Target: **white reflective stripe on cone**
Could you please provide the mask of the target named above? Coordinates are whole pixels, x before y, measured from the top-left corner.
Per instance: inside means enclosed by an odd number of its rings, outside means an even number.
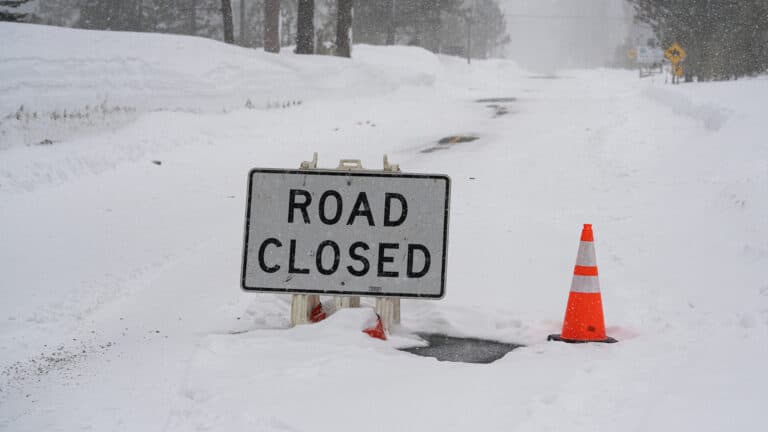
[[[593,267],[597,266],[596,260],[596,256],[593,242],[581,241],[579,247],[576,261],[576,265],[581,266],[588,266]]]
[[[570,292],[589,293],[600,293],[599,280],[597,276],[588,276],[574,275],[572,281],[571,288]]]

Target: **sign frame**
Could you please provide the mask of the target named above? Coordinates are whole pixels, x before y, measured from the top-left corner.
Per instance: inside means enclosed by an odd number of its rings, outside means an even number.
[[[446,293],[448,244],[451,178],[444,174],[429,174],[358,170],[316,169],[251,168],[248,175],[243,249],[242,253],[240,286],[243,291],[271,293],[324,295],[358,297],[363,296],[367,297],[427,299],[436,300],[443,299]],[[258,173],[271,174],[288,174],[351,177],[406,178],[441,180],[446,181],[443,214],[442,255],[439,259],[441,264],[440,284],[440,292],[436,294],[403,293],[393,292],[355,292],[335,290],[287,289],[281,288],[254,286],[246,286],[246,270],[248,266],[248,244],[250,232],[253,188],[253,176]]]
[[[636,54],[635,61],[640,65],[648,66],[663,63],[665,56],[665,52],[659,48],[643,46],[639,46],[635,48]]]

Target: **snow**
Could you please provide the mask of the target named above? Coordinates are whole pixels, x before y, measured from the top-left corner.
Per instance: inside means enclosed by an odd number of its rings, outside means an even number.
[[[39,121],[0,124],[0,133],[9,141],[37,144],[51,134],[62,136],[62,129],[96,123],[108,130],[133,119],[136,111],[224,112],[243,108],[248,102],[254,108],[263,109],[321,99],[337,99],[341,90],[363,96],[387,94],[403,85],[431,85],[440,66],[436,58],[419,47],[400,47],[392,53],[369,46],[355,46],[355,55],[361,59],[354,62],[319,56],[309,63],[296,55],[276,55],[223,44],[209,39],[172,36],[160,37],[156,34],[89,31],[27,25],[23,31],[14,31],[10,25],[4,25],[3,35],[8,38],[4,44],[0,69],[0,112],[4,116],[21,111],[23,119],[35,115]],[[66,111],[68,119],[47,122],[54,113],[62,117]],[[0,149],[10,144],[2,142]]]
[[[190,37],[84,31],[2,23],[0,61],[0,426],[0,430],[362,430],[763,430],[768,357],[768,155],[763,105],[768,95],[766,77],[719,83],[667,85],[659,78],[640,80],[630,71],[576,70],[558,72],[558,79],[540,79],[507,60],[473,61],[434,56],[417,48],[355,46],[352,60],[285,53],[276,56]],[[366,167],[379,169],[384,152],[407,172],[445,173],[453,177],[447,296],[441,301],[403,301],[403,325],[384,343],[360,332],[373,321],[372,309],[341,310],[322,323],[288,329],[289,296],[243,293],[239,288],[246,173],[253,166],[293,168],[319,151],[320,167],[334,167],[339,158],[361,158]],[[561,327],[581,223],[593,223],[608,334],[621,341],[611,345],[569,345],[545,341]],[[526,344],[490,365],[441,362],[395,350],[415,343],[416,330]],[[85,119],[15,119],[20,104],[29,113],[74,112],[100,105],[125,108]],[[439,138],[454,134],[477,134],[479,140],[424,154]],[[500,118],[476,98],[516,96]]]

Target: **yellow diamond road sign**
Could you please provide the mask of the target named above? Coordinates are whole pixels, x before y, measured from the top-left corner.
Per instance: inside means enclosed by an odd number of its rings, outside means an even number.
[[[665,57],[673,63],[676,64],[684,60],[686,56],[685,50],[677,43],[673,43],[664,53]]]

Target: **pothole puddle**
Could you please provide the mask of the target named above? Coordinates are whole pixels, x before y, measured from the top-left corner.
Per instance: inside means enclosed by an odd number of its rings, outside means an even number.
[[[440,361],[487,364],[496,361],[514,349],[522,347],[524,345],[474,338],[465,338],[455,337],[439,334],[418,333],[416,334],[427,342],[429,346],[401,348],[400,350],[416,355],[435,358]]]

